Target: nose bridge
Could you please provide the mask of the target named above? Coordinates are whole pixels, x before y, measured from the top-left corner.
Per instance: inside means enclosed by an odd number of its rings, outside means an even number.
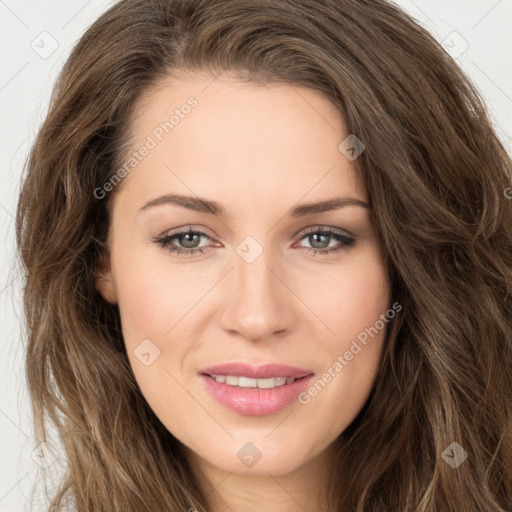
[[[253,240],[246,240],[239,245],[233,259],[235,268],[231,275],[235,286],[228,288],[229,298],[225,302],[222,318],[223,327],[230,331],[237,331],[246,338],[253,340],[261,339],[289,328],[294,319],[290,294],[286,287],[275,274],[279,266],[276,261],[271,261],[272,250],[265,250]]]

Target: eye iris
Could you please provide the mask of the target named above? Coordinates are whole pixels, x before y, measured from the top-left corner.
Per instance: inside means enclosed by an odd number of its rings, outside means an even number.
[[[327,235],[319,233],[314,233],[309,236],[310,242],[313,248],[323,249],[327,247],[328,247],[329,244],[328,241],[326,245],[321,242],[318,241],[318,238],[325,238],[329,239],[331,235]],[[320,243],[320,247],[315,244]]]
[[[198,245],[195,243],[193,243],[198,241],[199,237],[197,234],[193,233],[185,233],[187,234],[180,235],[179,240],[181,245],[186,248],[194,248]],[[185,239],[185,243],[181,242]],[[191,240],[190,238],[194,239],[195,237],[195,240]]]

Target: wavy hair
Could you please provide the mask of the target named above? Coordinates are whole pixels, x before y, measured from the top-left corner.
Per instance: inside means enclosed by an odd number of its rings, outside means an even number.
[[[208,510],[207,501],[185,458],[182,444],[161,424],[139,391],[126,356],[118,307],[105,301],[94,286],[99,258],[108,248],[109,215],[108,200],[99,200],[93,192],[104,185],[119,166],[129,144],[135,101],[163,79],[181,73],[208,72],[213,76],[227,69],[249,82],[297,84],[319,92],[337,107],[349,130],[367,146],[355,163],[371,200],[373,218],[387,262],[393,297],[404,307],[387,334],[384,353],[374,387],[363,409],[336,441],[336,455],[327,486],[333,511],[377,512],[512,511],[512,200],[506,198],[512,184],[512,163],[490,123],[483,100],[455,62],[426,30],[393,4],[383,0],[121,0],[100,16],[79,40],[65,64],[54,87],[49,110],[26,161],[16,220],[17,244],[26,275],[23,294],[27,336],[26,371],[38,441],[46,440],[50,422],[56,428],[65,453],[66,469],[50,499],[50,511],[60,510],[69,499],[76,511],[162,511]],[[456,470],[443,460],[443,452],[456,441],[470,454]]]

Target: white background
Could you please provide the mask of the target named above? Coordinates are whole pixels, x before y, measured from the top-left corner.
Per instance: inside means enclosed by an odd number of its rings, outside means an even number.
[[[29,148],[45,115],[53,82],[72,47],[86,29],[111,3],[104,0],[0,0],[0,107],[1,111],[0,140],[0,236],[3,244],[0,253],[0,324],[3,334],[0,344],[0,512],[15,512],[27,510],[25,502],[36,476],[38,467],[31,456],[34,446],[29,405],[23,370],[24,345],[21,322],[21,280],[15,258],[14,218],[22,168]],[[512,19],[512,0],[399,0],[398,4],[410,13],[450,50],[482,94],[497,131],[508,151],[512,154],[512,39],[509,32]],[[51,55],[45,55],[58,46]]]

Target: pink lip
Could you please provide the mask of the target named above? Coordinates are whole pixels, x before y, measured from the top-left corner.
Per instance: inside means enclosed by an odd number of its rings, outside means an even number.
[[[298,379],[314,373],[312,371],[286,365],[278,364],[267,364],[259,366],[253,366],[249,364],[240,362],[228,363],[204,369],[199,373],[209,375],[221,375],[244,376],[251,378],[292,377]]]
[[[249,416],[262,416],[272,414],[281,410],[290,405],[297,397],[302,392],[308,387],[314,375],[311,371],[285,365],[270,364],[256,367],[243,363],[233,363],[207,368],[201,372],[201,377],[207,389],[218,402],[237,413]],[[217,382],[211,375],[222,375],[245,376],[252,378],[290,377],[298,379],[291,384],[287,384],[270,389],[244,388]]]

